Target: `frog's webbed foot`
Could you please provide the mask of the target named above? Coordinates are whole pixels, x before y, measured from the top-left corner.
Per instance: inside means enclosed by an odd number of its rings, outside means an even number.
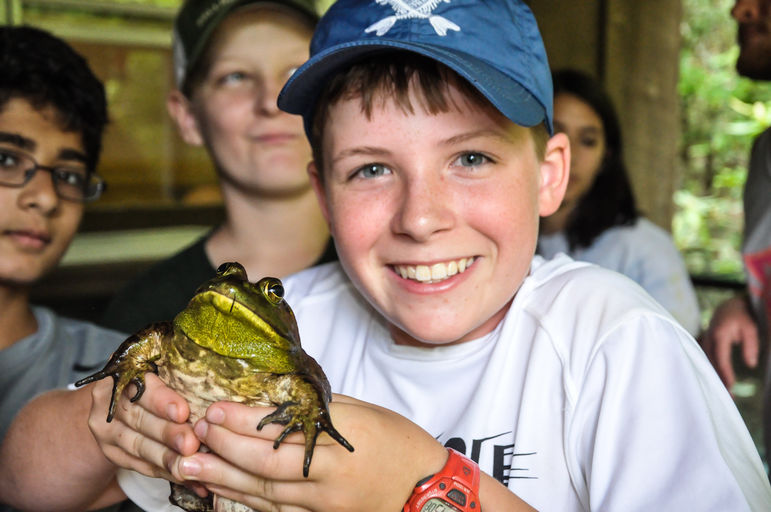
[[[305,453],[303,467],[303,476],[308,477],[310,465],[317,437],[321,431],[325,431],[335,440],[349,451],[353,452],[355,448],[333,427],[327,408],[313,401],[313,404],[289,401],[279,405],[277,410],[263,418],[257,426],[258,430],[271,423],[278,423],[286,426],[279,436],[274,440],[274,449],[278,448],[281,442],[290,434],[296,431],[302,431],[305,438]]]
[[[107,423],[113,419],[116,402],[126,386],[132,383],[136,386],[137,391],[130,401],[134,402],[140,399],[145,389],[145,373],[150,372],[157,373],[157,367],[155,363],[160,357],[159,345],[162,338],[171,332],[171,324],[162,323],[151,326],[127,338],[112,355],[103,369],[76,382],[76,387],[100,380],[108,376],[113,378],[113,389],[107,417]]]

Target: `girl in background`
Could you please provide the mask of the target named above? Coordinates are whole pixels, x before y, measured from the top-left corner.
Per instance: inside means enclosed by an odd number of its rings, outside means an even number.
[[[561,208],[551,216],[542,218],[538,248],[540,255],[550,258],[562,251],[577,260],[590,262],[625,274],[639,284],[658,301],[694,336],[699,335],[700,317],[696,296],[683,260],[669,233],[639,214],[623,159],[621,131],[616,112],[609,97],[599,82],[583,72],[572,70],[562,70],[554,73],[554,131],[566,133],[570,139],[572,156],[569,183]]]

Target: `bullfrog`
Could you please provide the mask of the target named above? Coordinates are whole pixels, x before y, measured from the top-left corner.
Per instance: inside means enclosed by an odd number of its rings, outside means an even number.
[[[308,476],[317,437],[322,430],[351,452],[353,448],[332,424],[328,408],[332,393],[329,383],[319,364],[302,349],[294,313],[285,300],[282,281],[269,276],[251,284],[243,266],[234,261],[220,266],[215,277],[199,287],[187,306],[170,322],[155,323],[127,338],[112,355],[103,369],[77,382],[77,387],[111,376],[114,382],[106,421],[112,421],[117,400],[128,384],[132,383],[137,387],[131,402],[139,400],[145,391],[145,373],[154,372],[170,387],[179,392],[189,402],[191,423],[203,417],[208,406],[215,401],[228,400],[256,406],[277,406],[276,410],[262,419],[256,426],[258,430],[271,423],[286,425],[273,444],[276,450],[288,434],[301,430],[305,438],[303,476]],[[171,502],[188,511],[252,510],[247,507],[219,497],[202,499],[184,487],[172,483]]]

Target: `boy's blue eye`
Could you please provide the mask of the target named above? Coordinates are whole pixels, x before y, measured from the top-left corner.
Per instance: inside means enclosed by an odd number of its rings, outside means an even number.
[[[241,72],[233,72],[225,75],[218,81],[223,84],[233,83],[237,83],[244,80],[246,77],[245,73]]]
[[[371,178],[375,178],[390,173],[390,170],[382,164],[369,164],[356,170],[354,177]]]
[[[467,167],[471,167],[481,165],[490,161],[488,157],[480,153],[469,152],[462,155],[457,159],[457,164]]]

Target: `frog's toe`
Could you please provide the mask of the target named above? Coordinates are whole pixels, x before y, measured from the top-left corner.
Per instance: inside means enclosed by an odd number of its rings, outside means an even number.
[[[319,427],[326,432],[336,441],[350,452],[353,452],[354,450],[353,446],[338,432],[329,419],[328,415],[325,415],[324,421],[319,424]]]
[[[287,425],[298,415],[292,411],[298,404],[295,402],[284,402],[278,406],[277,410],[263,418],[259,423],[256,430],[260,430],[265,426],[272,423],[277,423]],[[285,437],[285,435],[281,438]]]
[[[311,412],[302,409],[300,405],[294,402],[287,402],[280,405],[277,410],[263,418],[257,426],[258,430],[271,423],[278,423],[286,426],[274,442],[274,449],[278,448],[283,440],[290,434],[297,431],[302,431],[305,438],[305,454],[303,468],[303,476],[307,478],[317,438],[322,430],[327,432],[331,437],[349,451],[353,452],[354,448],[333,426],[327,410],[323,408],[318,408]]]

